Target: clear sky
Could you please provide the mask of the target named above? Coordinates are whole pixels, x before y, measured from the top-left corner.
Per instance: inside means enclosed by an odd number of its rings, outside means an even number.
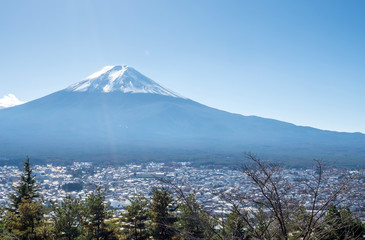
[[[0,97],[12,93],[22,100],[29,101],[62,89],[82,79],[106,65],[127,64],[164,86],[203,104],[243,115],[254,115],[286,121],[296,124],[338,131],[365,132],[365,1],[322,0],[318,1],[264,1],[242,0],[232,1],[196,0],[173,1],[169,0],[91,1],[78,0],[50,1],[35,1],[0,1]]]

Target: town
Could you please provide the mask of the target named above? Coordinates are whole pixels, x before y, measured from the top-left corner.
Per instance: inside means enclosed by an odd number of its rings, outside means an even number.
[[[117,214],[123,212],[123,207],[129,204],[129,198],[141,194],[149,198],[153,188],[164,186],[171,189],[175,187],[187,194],[194,193],[197,200],[209,211],[214,214],[222,214],[229,211],[230,203],[221,195],[241,194],[254,200],[259,200],[260,196],[257,188],[239,169],[235,170],[225,167],[220,168],[194,167],[188,162],[157,163],[153,162],[141,164],[129,164],[118,167],[103,167],[95,166],[89,162],[75,162],[71,166],[55,166],[51,164],[33,166],[33,173],[36,177],[40,193],[46,201],[60,201],[67,196],[84,198],[98,186],[106,190],[106,199]],[[325,172],[327,177],[324,179],[322,196],[324,200],[333,190],[332,186],[336,186],[345,173],[354,177],[352,181],[355,187],[339,200],[345,206],[350,206],[351,211],[359,217],[364,223],[365,219],[365,197],[364,170],[347,170],[332,168]],[[282,178],[294,185],[289,195],[297,197],[306,209],[310,209],[311,195],[308,191],[307,178],[312,174],[313,169],[288,168],[282,170]],[[14,166],[0,166],[0,205],[9,205],[8,195],[12,190],[12,186],[18,182],[22,169]],[[255,209],[254,201],[246,201],[248,208]]]

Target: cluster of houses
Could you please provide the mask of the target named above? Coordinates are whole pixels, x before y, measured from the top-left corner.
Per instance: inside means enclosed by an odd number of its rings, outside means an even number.
[[[263,198],[258,189],[241,171],[224,168],[193,167],[190,162],[157,163],[131,164],[115,167],[99,167],[87,162],[76,162],[72,165],[66,166],[55,166],[50,164],[33,166],[33,172],[36,177],[41,195],[48,201],[60,201],[68,195],[75,197],[85,198],[90,193],[95,190],[96,186],[101,186],[105,191],[106,199],[116,211],[123,212],[123,206],[128,205],[131,197],[142,194],[148,199],[151,195],[153,189],[164,186],[172,191],[179,189],[186,194],[193,193],[198,201],[203,205],[206,210],[219,214],[227,213],[232,205],[233,198],[237,200],[247,208],[252,210],[256,207],[253,200],[258,201]],[[347,198],[339,198],[337,200],[351,206],[352,211],[365,220],[365,197],[364,170],[344,171],[340,169],[326,170],[321,194],[319,201],[325,201],[333,193],[334,187],[342,181],[345,174],[359,177],[352,179],[358,186],[348,191]],[[299,199],[306,208],[310,209],[313,195],[307,186],[313,183],[313,169],[301,169],[291,168],[282,170],[280,178],[292,184],[287,196]],[[12,185],[17,184],[22,170],[14,166],[1,166],[0,171],[0,204],[5,205],[9,204],[8,195],[12,190]],[[227,196],[234,196],[228,200]]]

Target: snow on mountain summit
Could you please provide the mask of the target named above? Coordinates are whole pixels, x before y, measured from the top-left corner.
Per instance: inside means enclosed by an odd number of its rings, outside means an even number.
[[[106,93],[119,91],[125,93],[145,93],[156,94],[175,97],[180,98],[185,98],[172,91],[163,87],[149,78],[143,75],[137,71],[133,68],[126,65],[118,65],[114,66],[105,66],[100,70],[92,74],[83,80],[68,87],[65,91],[80,92],[101,92]]]

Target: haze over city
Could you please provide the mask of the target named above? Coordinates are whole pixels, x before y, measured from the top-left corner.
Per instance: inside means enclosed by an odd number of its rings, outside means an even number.
[[[25,1],[0,1],[0,239],[43,240],[244,240],[292,240],[360,240],[365,238],[365,93],[365,2],[361,0],[333,0],[313,1],[188,0],[182,1],[160,0],[71,0],[57,1],[41,0]]]

